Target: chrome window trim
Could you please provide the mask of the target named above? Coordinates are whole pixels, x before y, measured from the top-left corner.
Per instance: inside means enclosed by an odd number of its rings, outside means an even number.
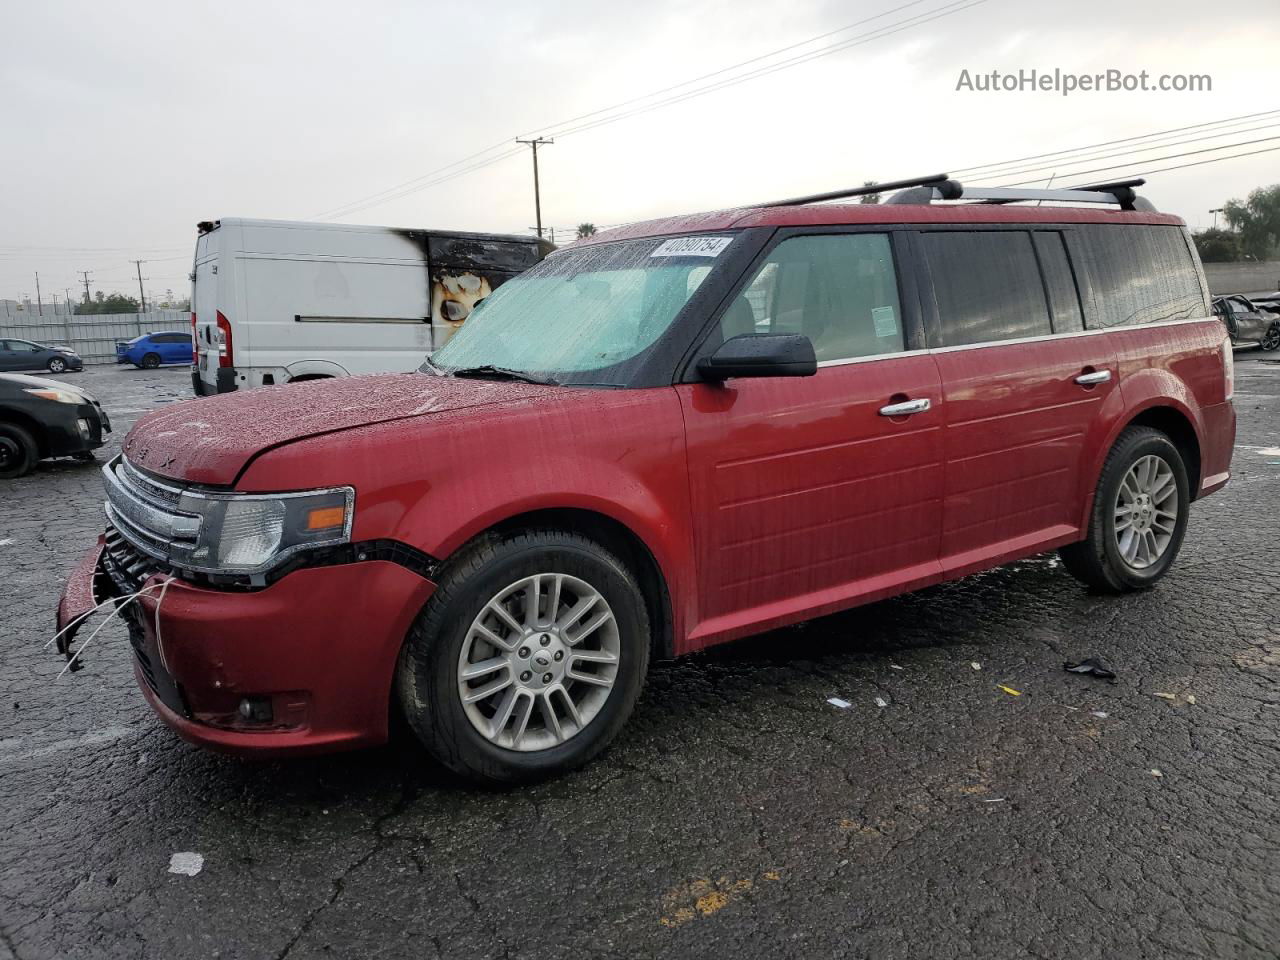
[[[817,368],[823,368],[928,354],[934,354],[1067,339],[1108,334],[1127,331],[1209,322],[1222,323],[1215,315],[1143,324],[1121,325],[1105,328],[1097,328],[1031,337],[1010,339],[897,352],[834,360],[818,361]]]

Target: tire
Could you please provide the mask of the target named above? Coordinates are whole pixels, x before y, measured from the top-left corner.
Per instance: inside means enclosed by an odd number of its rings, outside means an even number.
[[[22,476],[31,471],[40,458],[36,441],[26,429],[15,424],[0,422],[0,479],[14,479]]]
[[[1122,432],[1106,459],[1096,491],[1086,539],[1058,550],[1066,569],[1087,586],[1104,592],[1117,593],[1150,588],[1166,574],[1180,550],[1189,517],[1190,489],[1185,464],[1175,444],[1164,433],[1146,426],[1130,426]],[[1132,475],[1130,471],[1156,463],[1149,486],[1156,492],[1142,501],[1142,472]],[[1172,479],[1175,489],[1169,492],[1168,479]],[[1172,519],[1166,514],[1177,511]]]
[[[1280,347],[1280,320],[1269,326],[1260,342],[1261,349],[1268,352],[1273,351]]]
[[[47,366],[50,372],[57,374],[65,372],[67,368],[67,364],[65,360],[59,357],[53,357],[47,362]]]
[[[490,785],[526,783],[558,775],[587,763],[608,745],[627,721],[638,699],[647,671],[651,636],[645,604],[633,575],[618,558],[594,541],[568,531],[542,530],[496,535],[476,543],[452,563],[408,634],[397,668],[396,693],[409,726],[428,751],[445,766],[471,780]],[[589,591],[599,594],[577,622],[562,628],[543,615],[536,630],[518,633],[491,612],[498,603],[513,620],[527,621],[527,597],[537,594],[542,611],[557,597],[557,619],[564,623],[570,610],[590,597]],[[501,661],[507,665],[461,680],[463,666]],[[474,696],[492,684],[496,691],[469,705],[463,704],[463,688]],[[608,620],[574,640],[564,638],[608,615]],[[597,679],[592,684],[575,678],[580,673]],[[507,646],[486,641],[488,634]],[[545,716],[547,702],[555,721]],[[572,717],[564,702],[574,703]],[[536,589],[527,585],[539,576]]]
[[[161,364],[161,359],[159,355],[154,353],[146,353],[142,359],[140,366],[143,369],[157,369]]]

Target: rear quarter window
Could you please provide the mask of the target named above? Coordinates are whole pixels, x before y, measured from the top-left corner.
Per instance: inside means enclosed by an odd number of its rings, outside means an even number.
[[[1096,312],[1088,326],[1101,328],[1203,317],[1210,313],[1183,231],[1177,226],[1114,225],[1092,227],[1083,232],[1090,250],[1091,274]]]
[[[1048,300],[1029,231],[967,231],[923,232],[920,239],[928,265],[937,311],[927,334],[930,347],[946,347],[1050,335],[1052,330]]]

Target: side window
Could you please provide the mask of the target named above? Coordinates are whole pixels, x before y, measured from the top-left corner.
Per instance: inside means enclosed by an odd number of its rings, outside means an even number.
[[[923,232],[921,238],[932,281],[938,316],[929,333],[930,347],[955,346],[1048,335],[1052,333],[1049,305],[1029,232],[1018,231],[991,231]]]
[[[1035,232],[1033,238],[1042,273],[1048,293],[1053,333],[1077,332],[1083,330],[1083,314],[1077,284],[1064,243],[1063,234],[1056,232]]]
[[[723,337],[759,333],[787,333],[807,336],[813,343],[818,362],[835,361],[898,352],[904,349],[901,312],[891,246],[888,235],[867,233],[792,237],[780,243],[770,254],[741,296],[731,305],[721,322]]]
[[[1093,253],[1092,275],[1100,315],[1089,326],[1104,327],[1149,323],[1205,316],[1208,312],[1196,269],[1181,229],[1175,226],[1114,225],[1090,227],[1086,234]]]

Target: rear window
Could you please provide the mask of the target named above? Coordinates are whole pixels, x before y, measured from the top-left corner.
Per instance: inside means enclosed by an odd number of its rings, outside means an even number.
[[[1089,228],[1085,233],[1092,255],[1092,278],[1098,314],[1089,325],[1104,328],[1125,325],[1150,323],[1207,316],[1209,312],[1196,268],[1181,227],[1171,226],[1116,225]]]
[[[929,332],[929,345],[936,348],[1049,335],[1053,332],[1048,301],[1029,231],[948,231],[921,234],[921,240],[928,263],[938,315]]]

